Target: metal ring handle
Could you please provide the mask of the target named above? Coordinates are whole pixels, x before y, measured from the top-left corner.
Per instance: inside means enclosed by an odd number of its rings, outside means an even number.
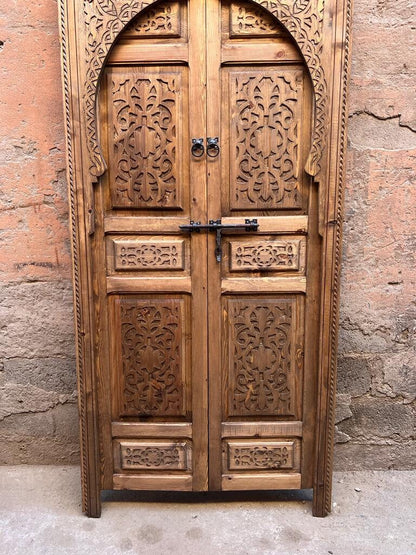
[[[208,137],[207,140],[207,155],[212,158],[214,158],[218,156],[220,152],[220,148],[218,144],[219,139],[218,138],[218,137],[214,138]]]
[[[204,143],[203,145],[204,139],[202,138],[198,139],[192,139],[192,143],[191,152],[194,157],[199,158],[203,156],[205,151]]]

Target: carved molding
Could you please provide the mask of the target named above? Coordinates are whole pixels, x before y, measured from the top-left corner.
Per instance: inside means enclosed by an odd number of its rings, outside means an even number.
[[[155,3],[136,0],[127,3],[123,0],[84,0],[84,12],[87,38],[86,53],[86,65],[83,96],[85,108],[87,139],[90,161],[90,171],[93,176],[98,177],[103,174],[106,168],[98,140],[96,105],[97,88],[104,63],[111,48],[120,33],[144,8]],[[305,169],[311,175],[315,175],[319,172],[322,155],[326,142],[327,116],[327,84],[322,63],[322,54],[323,44],[322,37],[324,0],[252,0],[268,11],[280,21],[296,41],[304,57],[313,82],[315,97],[315,119],[311,149]]]
[[[315,118],[312,143],[308,159],[305,168],[306,172],[312,176],[318,175],[320,168],[320,163],[327,139],[328,114],[327,81],[322,64],[324,0],[253,0],[274,15],[287,29],[297,43],[304,57],[313,82],[315,98]]]

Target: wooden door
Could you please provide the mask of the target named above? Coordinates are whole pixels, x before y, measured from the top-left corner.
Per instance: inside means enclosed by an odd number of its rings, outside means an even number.
[[[84,39],[85,63],[77,52],[75,36],[70,38],[71,69],[86,77],[83,85],[73,76],[66,81],[68,118],[81,123],[79,137],[68,128],[69,168],[73,217],[84,506],[91,516],[99,515],[101,489],[206,491],[314,488],[314,514],[325,515],[330,509],[330,477],[336,341],[336,296],[339,262],[342,162],[345,128],[338,124],[345,115],[345,103],[333,100],[331,125],[328,98],[340,96],[340,80],[329,83],[328,68],[347,60],[330,31],[335,21],[320,3],[268,2],[241,0],[184,0],[123,4],[92,0],[82,12],[86,32],[68,8],[63,7],[63,32],[72,25]],[[342,39],[347,19],[343,5],[338,13],[335,34]],[[76,83],[84,93],[84,104],[77,102]],[[329,128],[336,139],[329,143]],[[347,70],[343,71],[345,93]]]
[[[109,167],[96,190],[96,207],[95,252],[101,254],[94,267],[101,292],[97,305],[101,326],[97,331],[101,339],[99,367],[102,371],[102,409],[108,428],[103,444],[105,451],[105,483],[109,489],[207,490],[208,484],[207,338],[207,238],[205,234],[183,234],[178,226],[188,224],[190,220],[204,221],[206,217],[206,156],[191,159],[191,138],[205,133],[205,44],[200,31],[205,29],[205,11],[198,9],[197,3],[165,2],[145,11],[122,34],[109,59],[102,79],[100,102],[102,146]]]
[[[222,263],[217,263],[213,254],[212,236],[208,249],[209,290],[210,488],[228,490],[312,487],[313,442],[316,396],[317,339],[316,334],[317,281],[319,277],[319,249],[317,245],[316,190],[304,169],[311,145],[312,97],[310,78],[301,55],[288,33],[268,12],[249,2],[207,0],[208,41],[207,46],[207,118],[208,136],[220,136],[221,156],[208,159],[208,216],[230,225],[254,217],[259,223],[257,232],[224,235]]]

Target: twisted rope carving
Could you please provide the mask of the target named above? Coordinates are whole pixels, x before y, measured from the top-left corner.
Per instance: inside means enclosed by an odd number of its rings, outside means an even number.
[[[65,0],[60,0],[59,5],[62,60],[63,85],[64,93],[65,126],[67,154],[67,174],[69,183],[71,238],[72,245],[74,302],[77,336],[77,361],[78,383],[78,403],[80,419],[81,437],[81,471],[82,493],[82,505],[83,511],[87,511],[87,475],[88,471],[87,450],[87,418],[85,402],[85,378],[83,364],[83,340],[80,333],[82,322],[80,291],[79,260],[77,233],[77,214],[73,159],[70,95],[68,59],[68,50],[66,30],[66,21]]]
[[[340,276],[342,249],[342,221],[345,174],[345,162],[347,135],[347,91],[350,67],[350,52],[352,9],[352,0],[348,0],[346,8],[346,20],[342,94],[342,106],[340,122],[341,128],[338,172],[336,218],[335,243],[334,256],[333,297],[331,319],[331,335],[330,339],[331,351],[329,385],[328,420],[327,453],[325,473],[324,503],[326,512],[331,512],[331,495],[332,467],[335,419],[335,404],[336,380],[338,323]]]

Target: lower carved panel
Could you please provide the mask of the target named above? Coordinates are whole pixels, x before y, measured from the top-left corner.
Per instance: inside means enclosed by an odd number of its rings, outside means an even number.
[[[119,328],[121,348],[117,374],[115,380],[118,385],[120,398],[119,416],[185,416],[185,388],[184,384],[186,357],[184,342],[186,321],[185,310],[185,299],[177,298],[141,299],[141,298],[125,296],[117,300],[118,309],[116,316]]]
[[[191,470],[191,451],[190,444],[185,441],[168,441],[164,442],[158,441],[121,441],[116,443],[116,449],[115,453],[116,465],[122,470],[135,470],[152,471],[179,470],[186,471]]]
[[[268,470],[293,470],[295,467],[295,441],[264,441],[260,442],[236,441],[230,441],[226,443],[226,471],[245,470],[251,471]]]
[[[303,350],[297,342],[296,335],[301,333],[298,324],[298,304],[295,298],[270,299],[266,298],[226,299],[226,307],[228,327],[228,348],[226,353],[228,370],[228,405],[227,416],[295,415],[297,400],[295,385],[295,374],[301,379]]]

